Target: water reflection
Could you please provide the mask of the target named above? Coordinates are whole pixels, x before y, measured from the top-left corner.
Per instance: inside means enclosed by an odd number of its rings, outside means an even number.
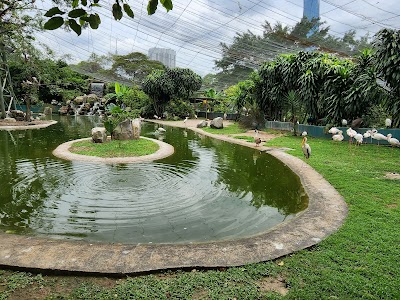
[[[91,117],[60,117],[57,124],[42,130],[0,131],[0,229],[27,234],[44,235],[52,237],[135,243],[140,242],[172,242],[205,241],[245,236],[265,230],[292,216],[307,206],[307,199],[297,177],[279,161],[264,153],[243,147],[208,138],[185,129],[165,127],[166,132],[162,134],[164,141],[175,146],[175,154],[157,162],[136,164],[103,165],[63,161],[52,156],[51,151],[65,141],[89,136],[91,128],[97,125],[98,119]],[[158,125],[145,124],[142,129],[142,135],[154,137]]]

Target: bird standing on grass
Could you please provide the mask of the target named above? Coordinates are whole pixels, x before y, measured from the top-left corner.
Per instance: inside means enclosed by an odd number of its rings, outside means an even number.
[[[302,150],[304,155],[306,159],[309,159],[311,155],[311,148],[307,142],[307,137],[304,137],[302,141]]]
[[[392,138],[392,134],[388,134],[387,136],[387,140],[392,146],[393,147],[400,147],[400,141],[398,139],[394,138]]]
[[[378,147],[379,145],[379,141],[382,140],[387,140],[387,137],[384,135],[380,133],[378,133],[378,132],[376,129],[372,129],[371,134],[372,139],[374,139],[378,141]]]

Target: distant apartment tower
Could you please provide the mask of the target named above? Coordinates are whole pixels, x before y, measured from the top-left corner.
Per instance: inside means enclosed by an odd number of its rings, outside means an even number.
[[[154,60],[159,61],[169,68],[175,68],[176,66],[176,53],[175,51],[171,49],[159,48],[151,48],[150,47],[148,57],[149,55],[150,60]]]
[[[319,10],[320,4],[320,0],[304,0],[303,11],[303,17],[305,17],[310,21],[313,19],[319,19],[320,15],[320,8]],[[320,27],[316,26],[315,27],[311,29],[309,33],[306,35],[308,36],[312,35],[316,30],[317,32],[319,28]]]

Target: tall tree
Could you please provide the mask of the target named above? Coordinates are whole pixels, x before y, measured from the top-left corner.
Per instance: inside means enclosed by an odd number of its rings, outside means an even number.
[[[392,115],[393,120],[393,124],[396,128],[400,126],[400,88],[399,84],[400,78],[400,30],[383,29],[377,33],[373,44],[376,50],[374,57],[374,61],[377,71],[377,75],[383,82],[389,92],[390,96],[387,101],[386,104]]]
[[[10,74],[8,72],[8,68],[7,55],[11,53],[17,53],[24,56],[26,58],[30,55],[29,51],[32,47],[31,43],[33,39],[31,34],[36,22],[35,18],[28,14],[28,10],[32,9],[34,4],[34,0],[9,0],[0,2],[0,62],[1,66],[0,71],[0,117],[5,118],[5,101],[4,103],[7,94],[13,101],[14,108],[16,99],[13,94],[12,82]]]

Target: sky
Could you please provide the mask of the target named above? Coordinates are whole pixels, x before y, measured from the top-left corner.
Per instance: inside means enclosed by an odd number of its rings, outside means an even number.
[[[140,52],[148,55],[149,48],[155,47],[172,49],[176,51],[176,66],[191,69],[201,76],[217,72],[214,62],[221,58],[222,50],[220,44],[224,43],[230,45],[236,33],[250,32],[261,35],[263,31],[262,25],[267,21],[273,25],[278,22],[286,26],[294,26],[301,18],[303,14],[303,0],[173,0],[174,9],[168,12],[160,5],[155,14],[151,16],[147,15],[147,0],[129,0],[135,15],[133,19],[125,16],[119,21],[114,20],[110,10],[113,0],[100,0],[102,7],[97,9],[102,21],[98,30],[85,29],[80,36],[62,29],[40,32],[36,36],[38,41],[47,45],[55,52],[57,57],[71,55],[70,63],[76,63],[82,60],[87,60],[91,54],[105,55],[109,53],[123,55],[133,52]],[[396,0],[320,0],[320,19],[330,27],[330,34],[340,37],[349,30],[356,30],[358,36],[373,35],[382,28],[400,29],[400,3]],[[49,0],[36,1],[37,9],[46,10],[53,6]],[[276,45],[278,50],[284,50],[280,45]]]

